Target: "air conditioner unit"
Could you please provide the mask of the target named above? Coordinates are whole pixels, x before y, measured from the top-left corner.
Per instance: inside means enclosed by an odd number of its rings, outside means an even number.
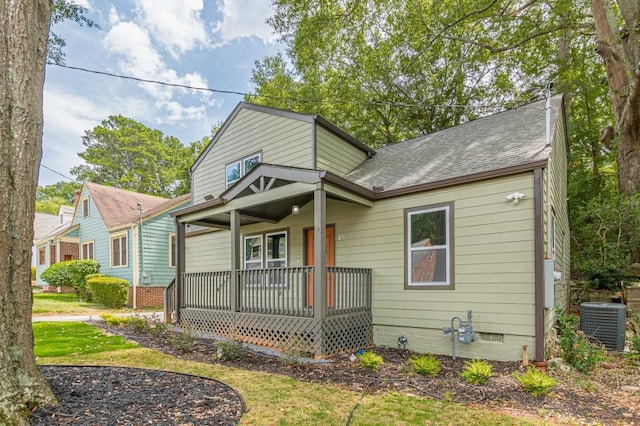
[[[581,329],[590,341],[604,345],[607,349],[614,350],[623,350],[625,343],[626,308],[625,304],[586,302],[581,304]]]

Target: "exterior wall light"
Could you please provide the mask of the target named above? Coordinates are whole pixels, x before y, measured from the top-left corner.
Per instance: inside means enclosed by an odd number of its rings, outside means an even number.
[[[292,207],[291,213],[296,215],[300,213],[300,207],[296,204],[295,203]]]
[[[522,192],[517,191],[507,195],[506,198],[509,201],[513,201],[514,204],[517,204],[521,199],[525,198],[525,194]]]

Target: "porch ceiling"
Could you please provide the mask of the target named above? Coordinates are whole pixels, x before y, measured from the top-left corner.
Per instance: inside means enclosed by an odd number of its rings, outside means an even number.
[[[374,204],[368,197],[354,193],[351,189],[341,186],[338,179],[331,179],[330,183],[326,182],[327,172],[314,170],[290,168],[265,164],[261,164],[226,191],[217,199],[211,202],[189,207],[175,214],[180,222],[198,225],[228,229],[230,225],[230,212],[236,210],[240,213],[240,226],[261,222],[267,222],[276,223],[291,214],[293,205],[302,206],[313,200],[313,194],[316,189],[321,188],[325,189],[328,199],[337,199],[370,207]]]

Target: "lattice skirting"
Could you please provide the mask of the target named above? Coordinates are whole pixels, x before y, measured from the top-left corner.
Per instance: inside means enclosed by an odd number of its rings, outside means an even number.
[[[307,318],[239,313],[199,309],[182,308],[180,312],[180,326],[191,328],[198,331],[262,346],[272,347],[290,353],[305,353],[316,356],[336,354],[372,345],[372,318],[369,312],[351,314],[331,317],[321,321],[311,318]]]

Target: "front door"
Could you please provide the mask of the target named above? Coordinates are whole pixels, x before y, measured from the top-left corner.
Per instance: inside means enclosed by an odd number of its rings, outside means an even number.
[[[326,231],[326,258],[327,266],[335,266],[335,230],[334,226],[327,226]],[[314,229],[305,229],[306,265],[309,266],[314,266]],[[335,283],[334,274],[327,272],[327,307],[335,307]],[[309,307],[313,307],[313,272],[310,272],[308,277],[307,294],[307,303]]]

